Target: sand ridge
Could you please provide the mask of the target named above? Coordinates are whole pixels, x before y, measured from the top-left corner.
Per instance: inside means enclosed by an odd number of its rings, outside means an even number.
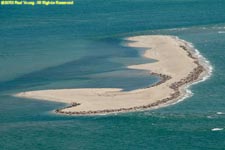
[[[122,91],[122,89],[114,88],[93,88],[71,89],[44,90],[34,91],[28,91],[15,94],[15,96],[19,97],[36,99],[67,103],[70,105],[67,107],[55,110],[57,113],[72,114],[100,114],[147,109],[165,104],[175,100],[181,97],[185,94],[183,89],[185,85],[198,80],[201,75],[205,70],[203,66],[198,61],[198,59],[193,56],[190,51],[191,47],[185,42],[172,36],[152,35],[146,35],[144,36],[138,36],[126,38],[126,39],[133,42],[128,42],[128,46],[136,48],[145,48],[147,49],[143,55],[144,57],[158,60],[157,62],[130,66],[127,68],[143,70],[148,70],[149,74],[156,75],[161,77],[161,81],[149,87],[142,89],[138,89],[130,91]]]

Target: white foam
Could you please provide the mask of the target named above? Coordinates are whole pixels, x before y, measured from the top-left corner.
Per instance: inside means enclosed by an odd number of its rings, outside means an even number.
[[[189,29],[187,28],[174,28],[170,29],[166,29],[169,31],[181,31]]]
[[[215,117],[212,116],[207,116],[207,118],[211,119]]]
[[[219,115],[223,115],[225,113],[221,112],[217,112],[216,114]]]
[[[224,129],[222,128],[215,128],[211,129],[211,131],[220,131]]]
[[[224,34],[225,32],[225,31],[218,31],[219,34]]]
[[[221,30],[221,29],[225,29],[225,27],[219,26],[221,27],[217,26],[213,26],[215,27],[212,27],[212,29]]]
[[[197,82],[194,83],[198,83],[204,81],[210,77],[212,73],[213,69],[213,68],[209,61],[203,56],[201,54],[199,51],[199,50],[196,49],[192,43],[182,40],[180,41],[182,41],[188,45],[189,48],[190,46],[192,54],[196,57],[198,58],[200,64],[204,66],[204,68],[206,68],[207,73],[203,78],[203,79]]]
[[[187,98],[191,97],[192,95],[193,97],[193,93],[191,92],[192,91],[187,88],[185,92],[185,95],[181,98],[173,103],[173,104],[177,104],[177,103],[181,102]]]

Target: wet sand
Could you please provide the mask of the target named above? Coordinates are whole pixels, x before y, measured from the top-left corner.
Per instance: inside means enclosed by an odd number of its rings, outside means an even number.
[[[68,114],[70,115],[75,114],[83,115],[102,114],[122,112],[141,110],[165,106],[173,103],[184,96],[186,91],[186,85],[201,79],[206,71],[203,65],[200,64],[198,58],[192,54],[192,48],[186,42],[172,36],[148,35],[144,36],[139,36],[127,38],[130,41],[127,46],[138,48],[147,48],[143,56],[144,57],[159,60],[153,63],[148,63],[139,65],[127,66],[132,69],[148,70],[150,75],[158,75],[161,79],[159,82],[143,89],[138,89],[131,91],[122,91],[122,89],[114,88],[93,88],[71,89],[44,90],[34,91],[28,91],[15,94],[14,96],[26,98],[44,100],[67,103],[67,107],[55,110],[58,113]]]

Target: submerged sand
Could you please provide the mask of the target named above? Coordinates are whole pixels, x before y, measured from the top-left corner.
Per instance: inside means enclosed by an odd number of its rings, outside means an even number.
[[[186,84],[189,84],[199,79],[206,69],[200,64],[198,59],[191,53],[191,49],[186,42],[171,36],[163,36],[157,35],[153,36],[147,35],[145,36],[137,36],[128,38],[129,41],[128,46],[138,48],[144,48],[148,49],[144,53],[143,57],[159,60],[153,63],[149,63],[138,65],[128,66],[128,68],[135,69],[145,70],[149,71],[149,74],[157,75],[161,77],[161,81],[147,88],[130,91],[122,91],[122,89],[114,88],[93,88],[71,89],[43,90],[22,92],[15,95],[15,96],[19,97],[67,103],[70,105],[67,107],[56,110],[57,113],[72,114],[97,114],[119,112],[147,109],[165,105],[173,102],[185,95],[184,89]]]

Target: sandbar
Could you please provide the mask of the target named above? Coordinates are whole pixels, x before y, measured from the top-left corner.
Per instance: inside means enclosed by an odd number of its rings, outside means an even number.
[[[124,112],[142,110],[166,106],[173,103],[184,96],[186,85],[190,84],[202,78],[204,73],[206,70],[193,53],[192,48],[185,41],[173,36],[161,35],[144,35],[127,38],[129,47],[140,48],[146,48],[143,57],[157,60],[156,62],[136,65],[128,66],[129,69],[145,70],[149,71],[149,75],[155,75],[161,77],[160,81],[148,87],[140,89],[136,89],[131,91],[123,91],[123,89],[115,88],[92,88],[70,89],[55,89],[32,91],[27,91],[15,94],[14,96],[32,99],[44,100],[58,102],[67,103],[69,106],[55,110],[56,113],[61,113],[71,115],[91,115]]]

